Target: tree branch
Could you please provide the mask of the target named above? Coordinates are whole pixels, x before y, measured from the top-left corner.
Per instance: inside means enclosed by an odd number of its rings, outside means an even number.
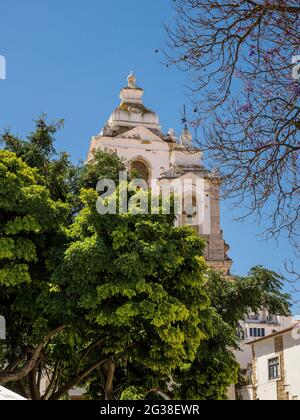
[[[65,327],[61,326],[47,335],[44,339],[42,343],[34,350],[32,355],[23,367],[16,372],[8,374],[0,374],[0,386],[10,382],[15,382],[20,380],[25,377],[34,369],[38,362],[41,353],[44,347],[54,336],[63,331]]]
[[[59,390],[50,397],[49,400],[58,400],[61,398],[77,385],[81,382],[88,376],[91,375],[89,374],[103,365],[103,364],[107,362],[107,359],[96,362],[88,368],[84,370],[73,378],[65,385]]]

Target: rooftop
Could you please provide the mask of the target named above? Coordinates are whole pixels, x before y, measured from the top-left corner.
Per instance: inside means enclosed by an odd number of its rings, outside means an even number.
[[[26,399],[13,392],[1,386],[0,387],[0,400],[24,400]]]

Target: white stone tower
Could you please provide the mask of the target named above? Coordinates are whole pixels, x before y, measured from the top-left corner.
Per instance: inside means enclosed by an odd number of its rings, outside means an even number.
[[[171,187],[179,182],[185,183],[188,187],[185,191],[183,211],[176,221],[178,225],[190,224],[207,242],[205,256],[209,265],[229,276],[232,262],[227,255],[229,248],[225,243],[220,225],[220,180],[203,166],[203,152],[193,146],[192,136],[186,126],[178,141],[173,129],[169,130],[167,134],[163,134],[160,124],[159,115],[144,106],[143,101],[144,91],[136,85],[136,77],[131,73],[127,79],[127,85],[121,90],[120,97],[121,101],[118,107],[114,110],[100,134],[92,138],[88,156],[88,160],[92,159],[94,150],[100,149],[115,153],[126,160],[129,166],[135,168],[147,183],[157,192],[167,184]],[[185,205],[186,201],[190,205]]]

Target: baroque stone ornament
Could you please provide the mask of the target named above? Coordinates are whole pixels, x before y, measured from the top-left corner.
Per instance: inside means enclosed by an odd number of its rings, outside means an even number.
[[[134,76],[133,72],[132,70],[127,78],[128,83],[128,87],[134,89],[136,88],[136,79],[137,81],[135,74]]]

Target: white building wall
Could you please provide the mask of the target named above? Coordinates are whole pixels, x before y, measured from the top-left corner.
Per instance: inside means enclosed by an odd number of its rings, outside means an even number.
[[[261,311],[259,315],[259,320],[255,322],[244,321],[240,324],[245,334],[245,339],[241,345],[241,351],[236,351],[235,354],[236,358],[242,369],[246,369],[248,365],[252,362],[252,354],[251,347],[246,344],[256,338],[249,336],[250,328],[254,329],[255,328],[265,329],[265,335],[266,337],[272,334],[286,329],[292,326],[293,322],[293,317],[276,316],[278,322],[277,324],[265,323],[263,321],[263,317],[266,317],[265,311]]]
[[[153,142],[146,145],[140,141],[137,140],[116,138],[104,138],[100,139],[95,139],[93,143],[93,148],[97,149],[100,148],[103,150],[107,149],[116,152],[118,156],[129,162],[139,156],[148,161],[151,167],[151,178],[158,179],[163,171],[162,168],[166,171],[170,168],[170,159],[169,161],[170,154],[168,145],[164,143]]]
[[[95,150],[100,149],[117,153],[118,156],[128,162],[140,159],[146,162],[149,167],[152,182],[151,186],[154,193],[159,193],[159,185],[166,183],[173,187],[180,185],[185,196],[191,195],[192,197],[196,192],[197,200],[197,217],[194,224],[200,226],[200,233],[204,235],[210,235],[211,231],[211,219],[210,214],[211,210],[210,201],[210,187],[207,181],[196,176],[192,173],[188,173],[182,177],[171,180],[158,181],[162,174],[170,168],[175,152],[170,149],[169,144],[160,140],[155,140],[155,135],[141,127],[139,127],[133,131],[142,137],[139,139],[116,137],[112,138],[108,137],[93,137],[91,145],[91,150]],[[200,163],[202,156],[202,152],[192,154],[192,155],[177,151],[176,158],[178,162],[184,164]]]
[[[300,400],[300,336],[295,335],[295,330],[289,329],[291,330],[282,333],[283,343],[283,361],[284,365],[280,367],[280,371],[283,372],[281,376],[278,380],[269,380],[269,374],[268,363],[270,359],[278,357],[280,358],[280,354],[275,352],[275,340],[282,336],[277,335],[264,339],[252,344],[255,350],[254,371],[254,377],[256,377],[256,383],[252,384],[257,387],[257,398],[260,400],[279,400],[281,393],[288,393],[289,400]],[[283,391],[276,387],[279,381],[284,387]]]
[[[211,232],[210,204],[210,197],[207,195],[205,190],[206,186],[206,180],[199,178],[192,173],[187,173],[187,174],[179,178],[170,181],[170,186],[174,188],[174,192],[178,188],[182,188],[182,192],[185,197],[190,197],[191,200],[193,196],[197,196],[197,216],[194,218],[193,223],[194,225],[199,226],[199,233],[205,235],[209,235]],[[168,180],[164,180],[159,185],[163,185],[169,182]]]
[[[277,356],[276,352],[275,354],[274,337],[264,340],[260,342],[255,345],[256,363],[257,392],[257,396],[259,400],[277,400],[277,381],[269,381],[268,360]]]
[[[93,150],[102,149],[102,150],[115,152],[120,158],[124,159],[128,163],[139,158],[145,161],[149,167],[151,174],[151,180],[158,180],[162,174],[170,168],[170,150],[167,143],[160,141],[151,141],[144,138],[141,140],[137,140],[125,138],[109,138],[101,137],[92,139],[90,153]],[[89,157],[93,156],[89,153]]]
[[[235,351],[234,353],[237,360],[239,364],[242,369],[247,369],[247,368],[252,361],[252,351],[250,346],[246,344],[242,344],[239,351]]]
[[[268,322],[265,321],[267,315],[264,314],[265,311],[262,310],[259,314],[259,320],[255,321],[248,320],[241,322],[241,326],[244,330],[245,334],[245,343],[253,340],[256,338],[250,336],[250,329],[258,328],[261,329],[265,329],[265,336],[271,335],[275,332],[279,332],[286,329],[291,327],[293,324],[293,318],[290,316],[287,317],[283,316],[275,316],[274,318],[277,320],[276,323]]]
[[[289,392],[290,399],[296,399],[300,400],[300,336],[297,341],[293,336],[291,332],[285,334],[283,338],[284,340],[284,360],[286,376],[286,391]]]
[[[204,186],[203,190],[204,194],[204,220],[205,222],[203,228],[203,232],[201,232],[205,235],[210,235],[212,230],[211,221],[211,198],[210,194],[211,192],[211,188],[210,183],[206,180],[204,180]]]

